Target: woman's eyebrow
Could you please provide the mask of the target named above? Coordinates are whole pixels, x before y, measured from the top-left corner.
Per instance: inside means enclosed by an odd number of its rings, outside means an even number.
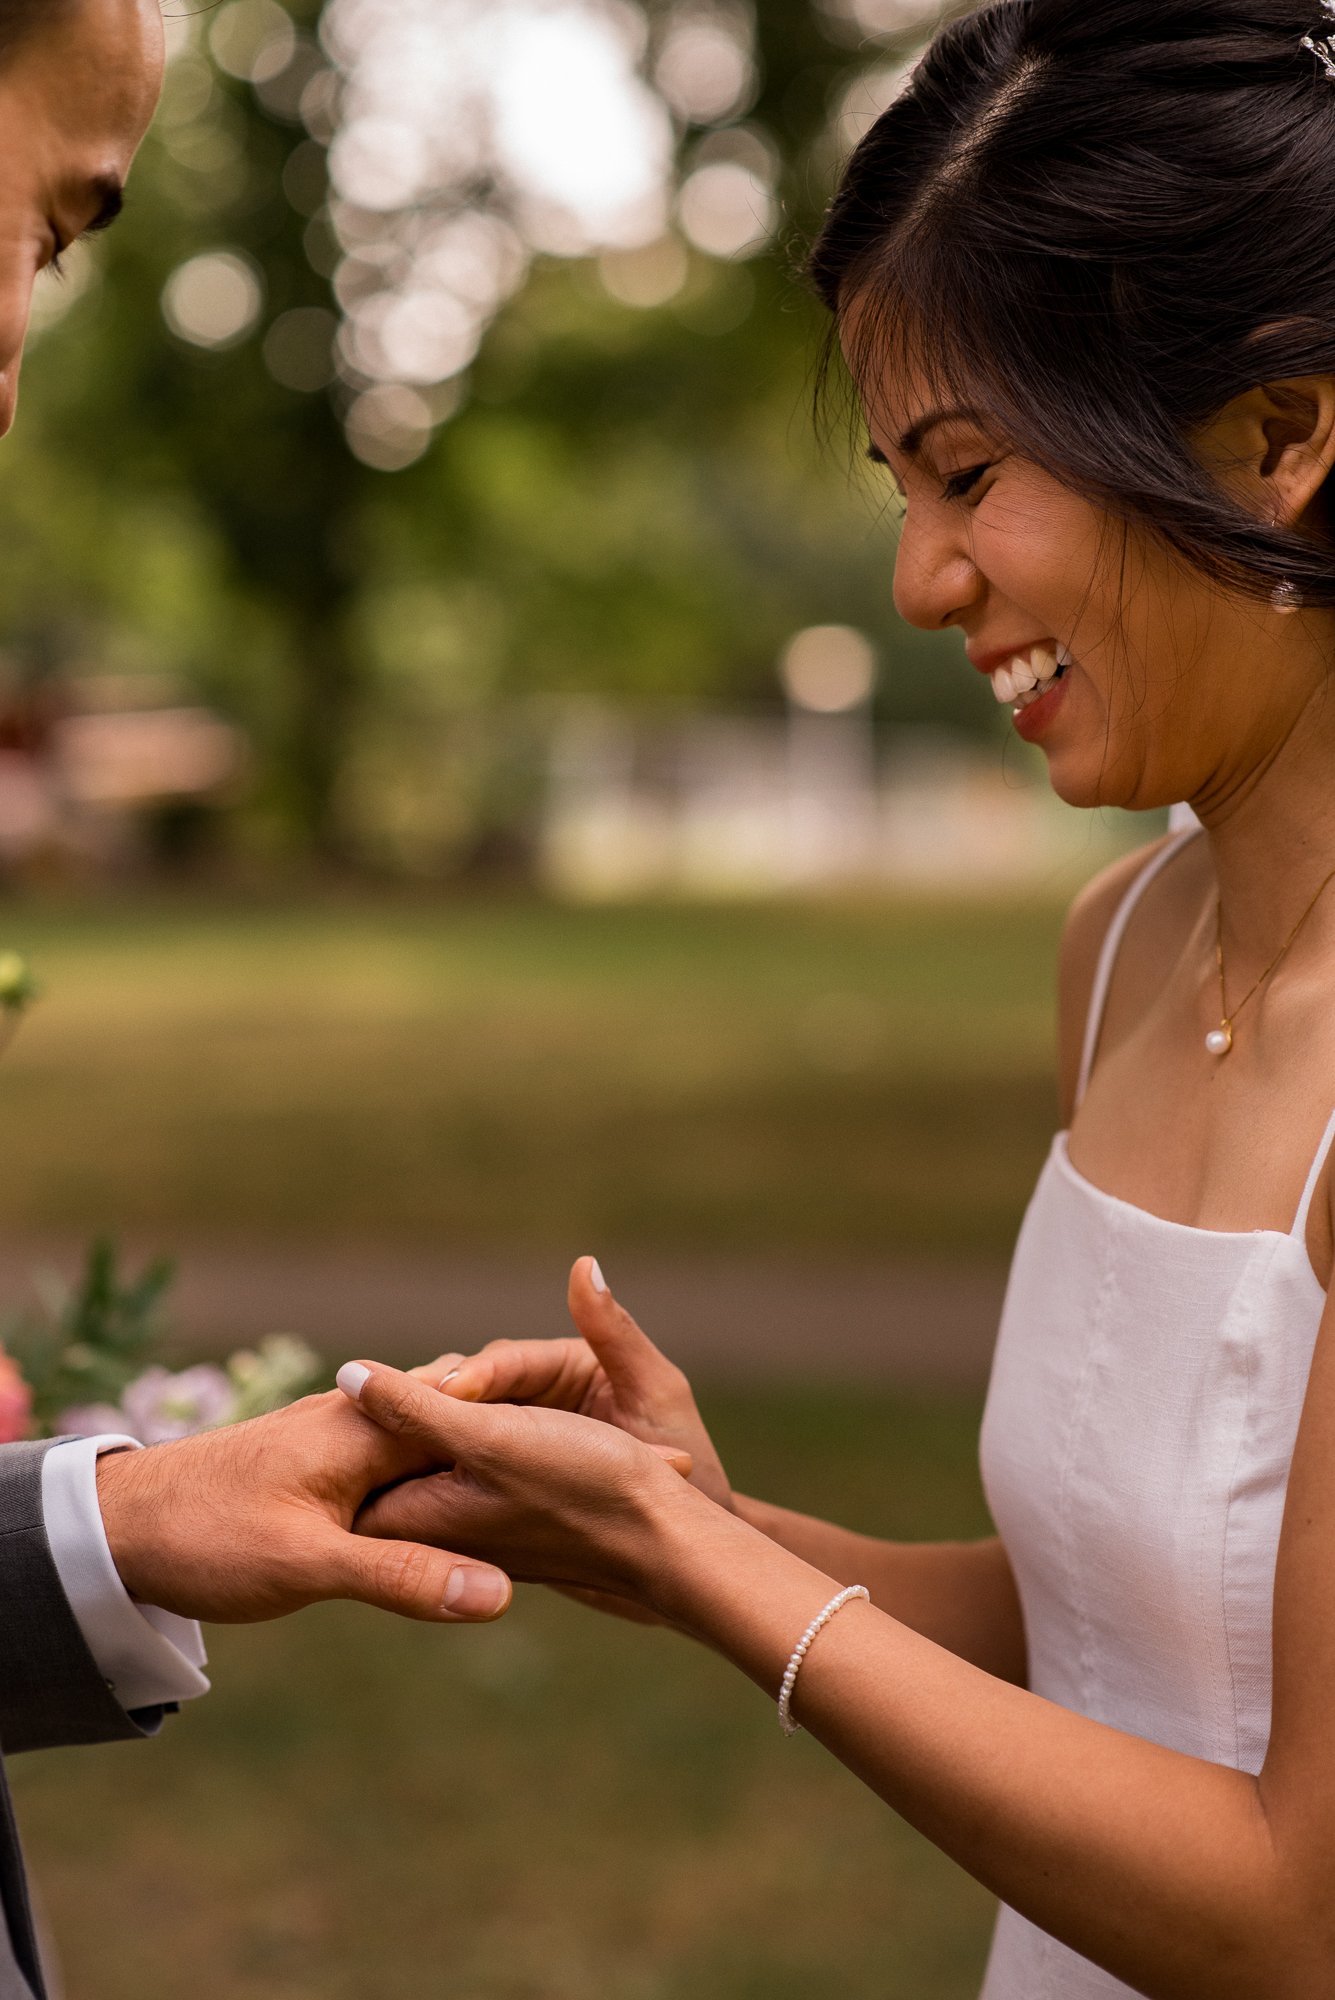
[[[907,457],[915,457],[919,452],[929,433],[942,424],[952,421],[980,423],[984,421],[981,413],[973,408],[960,406],[932,410],[917,421],[899,440],[899,450]]]

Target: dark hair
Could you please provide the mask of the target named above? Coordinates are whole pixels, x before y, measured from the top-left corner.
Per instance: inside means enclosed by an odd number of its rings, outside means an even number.
[[[79,0],[0,0],[0,67],[9,60],[26,41],[41,30],[50,28],[73,12]]]
[[[857,301],[855,370],[862,379],[906,351],[953,397],[986,408],[1016,448],[1126,521],[1143,522],[1196,568],[1258,595],[1291,578],[1309,603],[1335,606],[1335,544],[1260,522],[1228,495],[1192,449],[1193,434],[1236,395],[1257,384],[1335,373],[1335,83],[1302,38],[1335,36],[1318,0],[997,0],[940,32],[900,97],[854,152],[809,261],[816,288],[837,318]]]

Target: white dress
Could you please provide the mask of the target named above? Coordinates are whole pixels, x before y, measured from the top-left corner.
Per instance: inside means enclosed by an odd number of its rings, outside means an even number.
[[[1325,1297],[1305,1250],[1308,1213],[1335,1131],[1332,1119],[1291,1232],[1217,1233],[1167,1222],[1096,1189],[1071,1166],[1064,1134],[1057,1138],[1022,1228],[1004,1312],[981,1442],[984,1488],[1015,1573],[1024,1612],[1033,1692],[1074,1711],[1185,1754],[1256,1774],[1264,1759],[1270,1730],[1272,1601],[1277,1549],[1289,1471]],[[1133,1990],[1004,1908],[995,1935],[982,2000],[1110,2000]],[[1164,848],[1134,885],[1105,944],[1091,1014],[1079,1095],[1088,1084],[1116,953],[1140,894],[1194,833]]]

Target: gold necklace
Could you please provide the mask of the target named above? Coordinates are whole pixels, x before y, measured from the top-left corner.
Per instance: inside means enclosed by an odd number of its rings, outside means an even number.
[[[1217,957],[1219,976],[1221,1011],[1220,1027],[1206,1035],[1205,1044],[1210,1055],[1221,1059],[1233,1051],[1235,1022],[1286,957],[1326,891],[1335,880],[1334,870],[1322,884],[1293,929],[1280,951],[1232,1013],[1227,1009],[1222,897],[1219,902],[1217,917]]]

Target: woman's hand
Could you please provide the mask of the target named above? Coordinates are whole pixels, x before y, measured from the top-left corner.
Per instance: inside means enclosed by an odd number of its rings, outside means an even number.
[[[355,1527],[364,1535],[448,1548],[502,1565],[514,1578],[625,1598],[652,1611],[658,1571],[656,1524],[683,1503],[700,1509],[705,1503],[686,1489],[691,1467],[690,1455],[677,1447],[645,1444],[614,1426],[562,1410],[506,1406],[483,1407],[439,1394],[431,1385],[391,1368],[354,1363],[339,1371],[340,1388],[404,1450],[451,1469],[407,1480],[376,1496],[360,1513]]]
[[[686,1450],[693,1462],[692,1483],[711,1500],[732,1511],[733,1499],[727,1475],[697,1408],[688,1379],[654,1345],[609,1292],[596,1261],[584,1257],[572,1269],[568,1295],[569,1311],[583,1339],[495,1341],[470,1358],[451,1353],[411,1373],[459,1400],[539,1406],[597,1419],[651,1445]]]

